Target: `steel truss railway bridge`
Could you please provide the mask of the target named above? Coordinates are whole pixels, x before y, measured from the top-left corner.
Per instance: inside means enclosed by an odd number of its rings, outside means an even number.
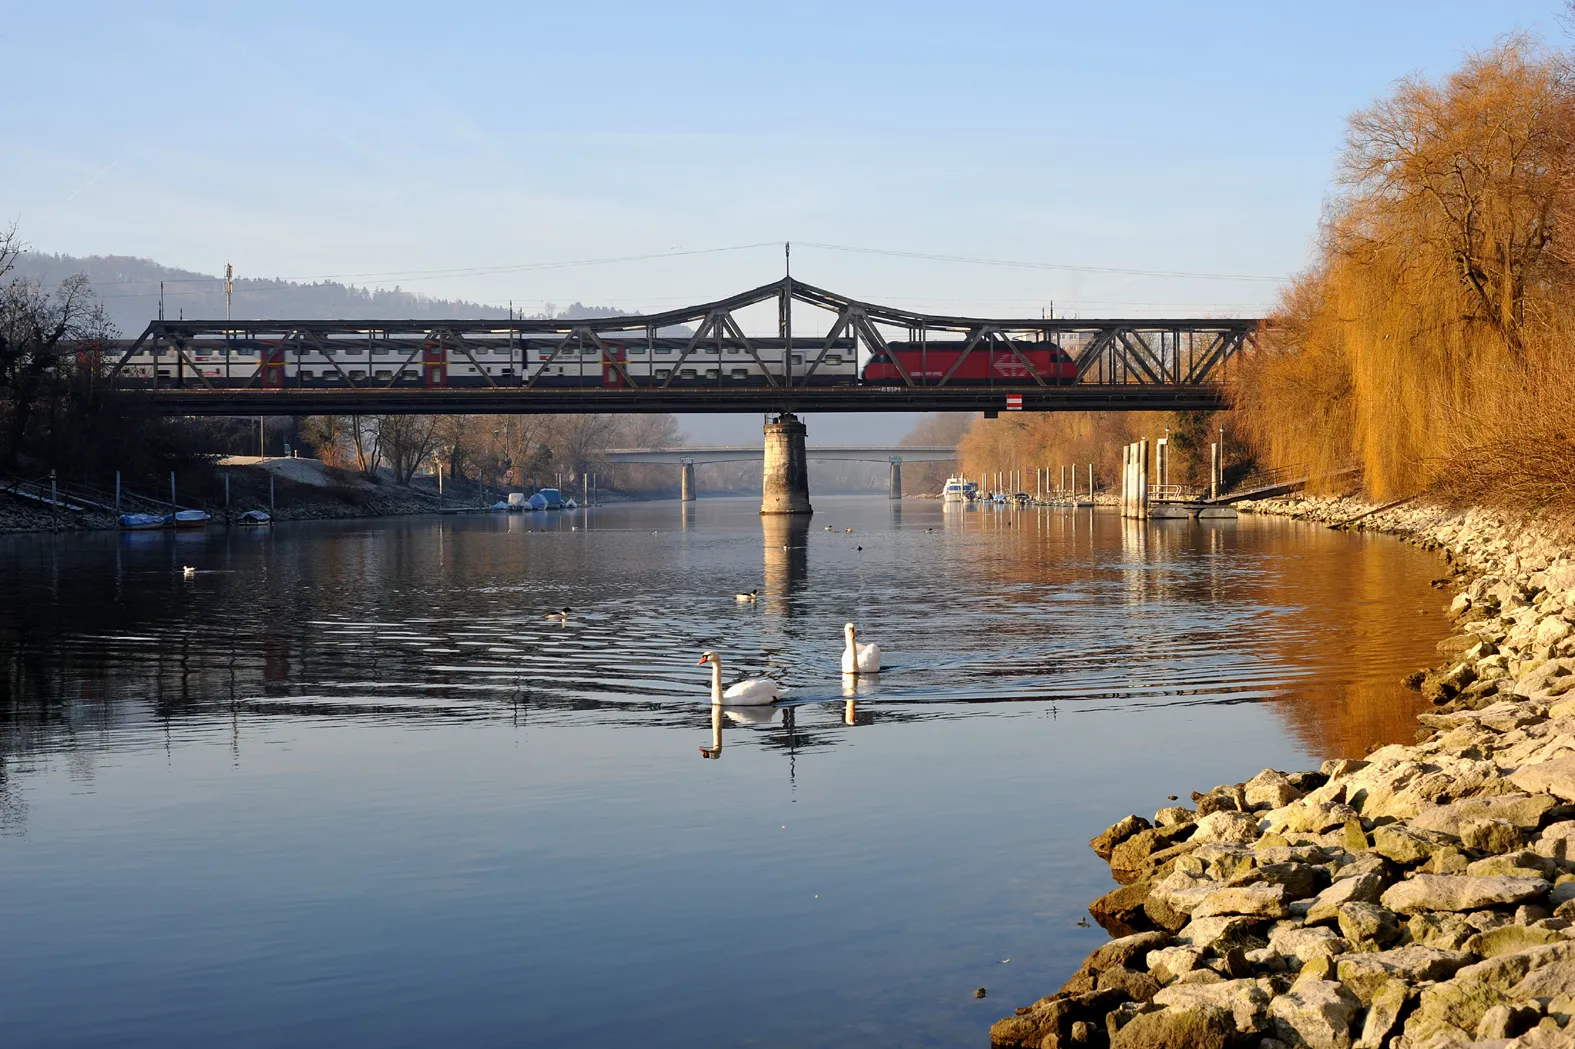
[[[776,416],[764,426],[762,514],[809,514],[806,429],[795,412],[982,411],[989,418],[1004,410],[1214,410],[1225,406],[1224,385],[1233,358],[1256,343],[1257,319],[982,319],[913,312],[858,300],[787,277],[723,299],[656,314],[611,317],[490,320],[155,320],[136,340],[95,348],[107,382],[161,415],[208,416],[633,412],[757,412]],[[1027,357],[1052,343],[1070,357],[1076,373],[1051,381]],[[876,359],[890,372],[878,381],[864,380],[858,362]],[[685,499],[693,497],[693,461],[682,464]],[[900,463],[892,459],[892,495],[901,494]],[[723,378],[723,352],[743,366]],[[674,362],[660,370],[653,359],[659,352]],[[943,365],[928,367],[930,345]],[[747,332],[775,328],[771,337]]]
[[[920,411],[1209,410],[1224,406],[1223,383],[1233,357],[1254,344],[1258,319],[980,319],[913,312],[864,302],[787,277],[721,300],[655,314],[583,319],[452,320],[156,320],[138,338],[109,346],[104,361],[108,382],[165,415],[274,415],[448,413]],[[850,345],[866,356],[884,352],[893,340],[926,345],[943,339],[963,350],[946,374],[915,374],[892,356],[899,377],[873,384],[856,379],[829,385],[821,368]],[[724,350],[761,366],[750,385],[726,381],[678,381],[681,365]],[[1027,342],[1055,342],[1076,361],[1076,381],[1048,384],[1022,354]],[[677,354],[667,374],[638,374],[608,343],[641,343]],[[999,357],[1009,352],[1022,364],[1018,378],[962,381],[955,376],[973,354]],[[765,337],[747,335],[745,322],[774,307],[778,367],[767,370],[760,354]],[[545,381],[552,367],[571,361],[584,370],[587,358],[606,384],[566,386]],[[552,348],[499,374],[482,366],[508,349],[511,366],[526,339]],[[427,371],[431,360],[475,366],[470,385],[456,385],[446,371]],[[323,378],[309,384],[287,375],[288,365],[317,367]],[[230,365],[234,349],[252,347],[250,360]],[[382,372],[369,367],[372,350],[389,360]]]

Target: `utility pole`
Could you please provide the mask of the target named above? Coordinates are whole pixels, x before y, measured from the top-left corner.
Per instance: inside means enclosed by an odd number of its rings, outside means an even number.
[[[231,297],[233,289],[233,268],[230,263],[226,263],[225,272],[225,285],[226,307],[225,318],[227,322],[231,319]]]
[[[784,242],[785,276],[785,286],[782,306],[783,314],[782,322],[784,342],[784,374],[786,386],[792,387],[792,326],[791,322],[792,306],[790,242]]]

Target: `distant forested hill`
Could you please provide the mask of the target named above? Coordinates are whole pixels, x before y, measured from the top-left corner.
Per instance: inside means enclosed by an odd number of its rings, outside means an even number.
[[[28,252],[20,256],[15,272],[51,288],[73,274],[85,274],[116,325],[125,336],[138,335],[158,313],[161,280],[164,284],[165,312],[169,318],[218,319],[226,315],[222,277],[160,265],[152,260],[125,256],[75,256]],[[399,289],[369,289],[330,281],[302,283],[273,279],[236,278],[231,303],[232,318],[350,319],[474,319],[507,317],[507,309],[460,300],[435,298]],[[570,317],[614,316],[624,311],[608,307],[588,307],[576,303],[552,315]]]

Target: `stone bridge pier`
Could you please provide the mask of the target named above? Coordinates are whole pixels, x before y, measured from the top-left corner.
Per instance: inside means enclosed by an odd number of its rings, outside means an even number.
[[[791,412],[784,412],[764,425],[763,494],[760,514],[809,514],[813,512],[809,499],[806,448],[807,427]]]
[[[681,502],[691,502],[696,499],[695,462],[693,458],[685,457],[681,462]]]
[[[888,493],[891,500],[902,500],[902,461],[900,457],[892,457],[889,462],[889,489]]]

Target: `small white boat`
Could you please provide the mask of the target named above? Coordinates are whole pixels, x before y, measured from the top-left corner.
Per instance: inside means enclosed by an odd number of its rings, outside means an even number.
[[[564,500],[563,505],[563,509],[576,509],[578,505],[572,497],[569,497]]]
[[[164,528],[170,525],[169,515],[162,515],[138,513],[120,514],[119,524],[122,529],[131,530],[148,530]]]
[[[174,526],[178,528],[198,528],[205,527],[211,520],[211,516],[208,512],[200,510],[181,510],[172,515]]]
[[[238,524],[250,526],[271,525],[272,518],[268,512],[259,510],[249,510],[239,515],[237,519]]]
[[[969,499],[966,479],[959,476],[948,477],[943,490],[943,502],[963,502]]]

